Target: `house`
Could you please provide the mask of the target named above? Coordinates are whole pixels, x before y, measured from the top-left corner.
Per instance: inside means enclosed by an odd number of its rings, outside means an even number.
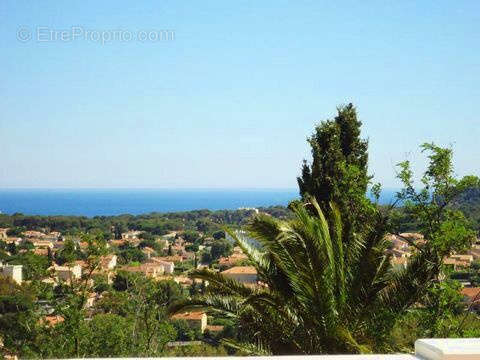
[[[457,259],[450,257],[444,259],[443,264],[449,267],[455,271],[462,269],[468,268],[468,264]]]
[[[182,313],[176,314],[171,317],[174,320],[185,320],[189,326],[190,327],[194,329],[198,329],[202,333],[204,332],[207,326],[207,316],[205,312],[185,312],[187,313]]]
[[[480,288],[478,287],[473,287],[467,288],[468,287],[461,289],[460,292],[464,297],[464,301],[465,303],[471,310],[478,311],[480,310]]]
[[[236,266],[221,272],[221,274],[225,276],[236,280],[243,283],[257,283],[257,272],[254,266]]]
[[[155,258],[163,261],[175,263],[179,262],[183,262],[183,257],[178,255],[174,255],[170,256],[158,257]]]
[[[480,248],[478,248],[478,245],[474,245],[469,251],[469,254],[472,255],[474,260],[476,260],[480,259]]]
[[[392,257],[391,259],[391,263],[394,269],[399,269],[406,268],[408,263],[408,257]]]
[[[186,276],[175,276],[173,279],[176,283],[182,286],[186,287],[192,285],[194,280]]]
[[[455,255],[451,255],[450,257],[466,263],[470,266],[474,259],[473,255],[469,254],[453,254]]]
[[[45,236],[44,232],[43,234],[42,232],[29,230],[30,231],[25,231],[22,233],[25,237],[30,238],[35,238],[39,239],[40,238],[44,238]]]
[[[126,239],[127,240],[132,239],[136,239],[140,236],[139,235],[143,233],[143,231],[134,231],[132,230],[125,233],[122,233],[122,239]]]
[[[391,239],[391,243],[392,243],[394,249],[404,250],[408,250],[410,246],[410,245],[407,241],[403,240],[402,239],[395,236],[395,237]]]
[[[159,238],[159,239],[156,240],[156,241],[159,245],[161,249],[163,249],[167,248],[169,243],[168,242],[167,240]]]
[[[166,239],[167,241],[170,240],[174,239],[177,235],[177,232],[173,231],[167,234],[162,236],[162,238]]]
[[[59,232],[50,232],[50,233],[45,235],[45,240],[49,240],[54,242],[62,239],[61,233]]]
[[[218,262],[220,266],[225,267],[230,267],[234,266],[240,262],[244,261],[248,259],[248,256],[242,253],[238,253],[234,252],[231,256],[227,257],[223,257],[219,258]]]
[[[164,268],[164,273],[167,274],[173,274],[174,270],[174,264],[173,262],[165,261],[161,258],[157,257],[152,257],[147,260],[147,263],[155,263],[163,266]]]
[[[386,251],[386,252],[393,255],[394,257],[399,258],[407,258],[411,256],[412,254],[408,251],[406,251],[398,249],[390,249]]]
[[[444,265],[448,265],[452,267],[455,271],[458,269],[462,269],[469,268],[474,259],[473,255],[469,254],[468,255],[460,254],[454,254],[444,259]]]
[[[193,260],[195,257],[196,256],[194,252],[192,252],[184,251],[182,254],[182,258],[185,260]]]
[[[150,258],[155,252],[155,250],[149,247],[144,247],[142,250],[143,254],[145,254],[146,258],[149,259],[150,259]]]
[[[117,255],[111,254],[103,257],[102,256],[101,263],[101,268],[105,270],[110,270],[114,269],[117,264]]]
[[[22,243],[23,239],[20,237],[7,237],[4,241],[8,244],[14,243],[12,244],[18,245]]]
[[[66,282],[70,282],[72,280],[76,280],[81,278],[82,274],[82,269],[81,265],[77,264],[76,264],[72,266],[60,266],[55,264],[49,269],[53,269],[55,271],[55,275],[59,278],[58,279]]]
[[[82,250],[84,250],[88,248],[89,246],[88,242],[84,241],[82,242],[78,242],[78,247]]]
[[[85,304],[85,308],[92,308],[94,306],[95,302],[97,299],[97,294],[93,292],[87,295],[87,298]]]
[[[8,236],[7,235],[7,231],[10,229],[6,228],[0,228],[0,240],[6,240]]]
[[[64,246],[64,242],[60,241],[57,241],[53,243],[54,250],[55,249],[57,250],[63,248]]]
[[[129,272],[136,272],[141,273],[147,277],[157,278],[158,277],[164,274],[164,268],[161,264],[147,263],[138,266],[128,266],[122,267],[122,270]]]
[[[5,265],[0,262],[0,270],[3,276],[11,278],[15,282],[20,285],[21,284],[23,279],[22,272],[22,265]]]
[[[54,246],[52,242],[48,240],[33,240],[32,242],[35,248],[41,248],[45,249],[50,248],[48,249],[53,249]]]
[[[47,248],[38,248],[34,250],[34,254],[41,256],[48,256],[49,249]]]
[[[109,243],[112,245],[119,247],[124,245],[128,242],[125,240],[113,240]]]
[[[41,280],[42,283],[49,284],[53,286],[56,286],[57,285],[57,281],[55,279],[51,278],[45,278]]]
[[[53,327],[58,324],[63,322],[64,320],[65,319],[61,316],[57,315],[50,315],[48,316],[44,316],[41,320],[41,322],[45,324],[48,327]]]
[[[400,238],[407,238],[412,241],[416,241],[423,240],[424,238],[423,234],[417,233],[402,233],[398,235],[400,235]]]
[[[224,330],[224,326],[220,325],[207,325],[205,330],[211,333],[219,333],[223,331]]]
[[[86,261],[82,260],[78,260],[74,261],[75,264],[80,266],[82,270],[82,271],[88,269],[89,265]]]

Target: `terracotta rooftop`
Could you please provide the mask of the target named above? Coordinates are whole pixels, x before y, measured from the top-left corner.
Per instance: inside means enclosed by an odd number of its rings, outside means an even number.
[[[422,234],[418,233],[401,233],[400,236],[406,238],[408,238],[412,240],[419,240],[424,238],[424,236]]]
[[[480,288],[478,287],[474,287],[472,288],[464,288],[460,290],[461,294],[467,297],[472,301],[476,298],[476,301],[480,301]]]
[[[404,265],[408,263],[408,258],[404,257],[393,257],[391,261],[392,261],[393,264],[398,265]]]
[[[183,260],[182,256],[174,255],[170,256],[158,257],[156,257],[156,259],[167,262],[182,262]]]
[[[48,249],[40,248],[39,249],[35,249],[34,252],[36,255],[43,256],[47,256],[48,254]]]
[[[182,313],[176,314],[172,316],[172,319],[181,320],[201,320],[205,314],[205,312],[185,312],[187,313]]]
[[[43,319],[43,320],[47,326],[51,327],[63,322],[64,320],[65,319],[61,316],[58,315],[54,316],[45,316]]]
[[[236,266],[222,272],[222,274],[249,274],[256,275],[257,273],[255,267],[251,266]]]

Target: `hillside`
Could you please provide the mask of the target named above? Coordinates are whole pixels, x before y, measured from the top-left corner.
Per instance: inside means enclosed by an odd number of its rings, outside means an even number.
[[[480,187],[479,187],[469,189],[459,196],[454,205],[455,208],[462,210],[467,217],[472,221],[474,226],[476,230],[480,230]]]

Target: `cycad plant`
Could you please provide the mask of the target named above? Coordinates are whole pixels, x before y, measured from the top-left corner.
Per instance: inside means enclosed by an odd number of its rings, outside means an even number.
[[[234,233],[230,233],[257,270],[260,285],[253,287],[240,283],[219,273],[206,269],[193,271],[191,277],[209,281],[206,293],[175,305],[170,310],[176,312],[202,308],[207,309],[219,315],[233,318],[238,323],[241,343],[228,338],[225,342],[246,352],[279,354],[350,353],[369,352],[373,344],[368,337],[368,328],[378,310],[386,306],[384,296],[389,276],[389,257],[383,254],[386,245],[382,235],[372,244],[370,239],[359,239],[347,248],[342,241],[342,224],[340,214],[332,203],[329,219],[325,216],[313,197],[308,205],[296,205],[293,220],[282,221],[263,214],[253,217],[248,227],[249,232],[261,244],[257,250]],[[376,267],[374,272],[362,271]]]

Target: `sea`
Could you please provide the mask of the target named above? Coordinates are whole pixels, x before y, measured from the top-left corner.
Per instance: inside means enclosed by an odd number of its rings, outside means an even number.
[[[212,210],[233,210],[248,207],[265,207],[279,205],[286,206],[292,200],[299,198],[298,189],[0,189],[0,212],[6,214],[21,213],[27,215],[71,215],[93,217],[126,214],[136,215],[157,212],[174,212],[205,209]],[[384,203],[390,202],[394,195],[394,190],[385,190],[379,202]]]

